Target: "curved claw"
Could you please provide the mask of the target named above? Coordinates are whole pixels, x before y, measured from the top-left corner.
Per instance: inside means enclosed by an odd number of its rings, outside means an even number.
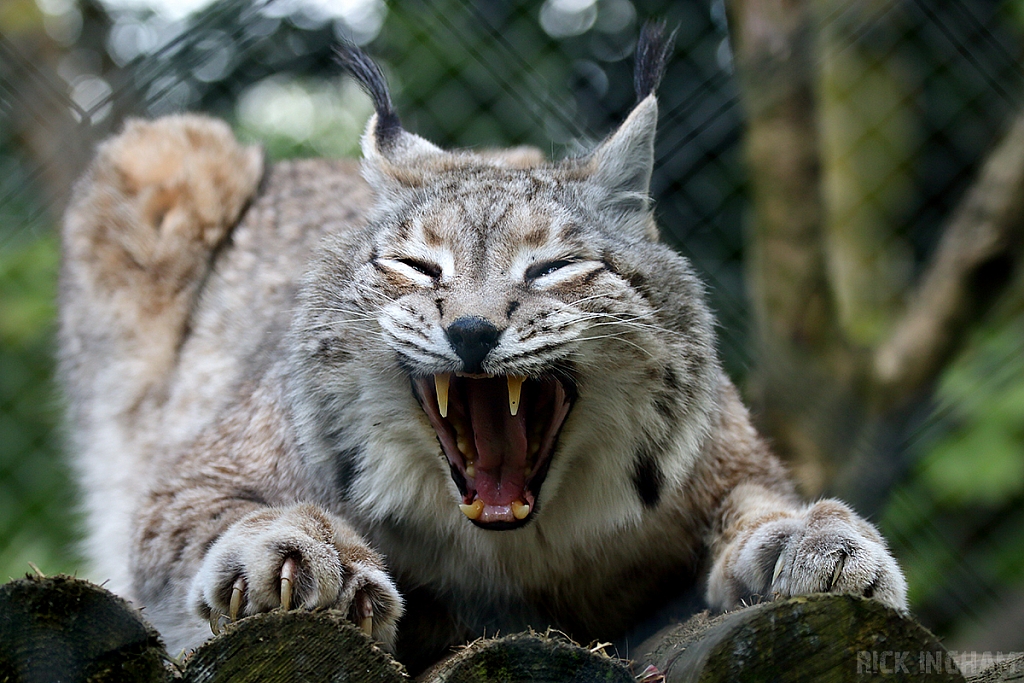
[[[828,590],[830,592],[834,590],[840,578],[847,559],[847,555],[843,554],[837,563],[832,576]]]
[[[355,620],[362,631],[368,635],[372,635],[373,617],[373,609],[372,602],[369,596],[365,593],[360,592],[355,597],[353,607],[356,618]]]
[[[225,615],[215,608],[210,608],[209,623],[211,630],[214,635],[221,635],[220,619]]]
[[[229,611],[228,616],[231,622],[238,620],[237,619],[246,588],[246,582],[243,577],[239,577],[234,583],[232,589],[232,593],[229,604]]]
[[[785,555],[784,552],[780,552],[779,556],[775,565],[770,585],[770,588],[774,590],[784,567],[784,559]]]
[[[285,559],[280,572],[280,604],[282,610],[287,611],[291,609],[294,582],[297,572],[297,566],[295,560],[290,557]]]

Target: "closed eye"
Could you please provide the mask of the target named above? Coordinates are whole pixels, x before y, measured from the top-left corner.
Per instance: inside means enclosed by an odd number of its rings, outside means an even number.
[[[442,272],[441,267],[436,264],[429,262],[413,258],[403,258],[396,261],[434,279],[440,278]]]
[[[524,274],[526,280],[532,281],[553,273],[560,269],[578,262],[571,260],[555,260],[537,263],[532,265],[527,268]]]
[[[429,261],[413,258],[401,258],[397,259],[377,258],[373,263],[379,269],[388,271],[398,274],[406,281],[411,281],[419,286],[428,287],[436,285],[443,272],[441,266]]]

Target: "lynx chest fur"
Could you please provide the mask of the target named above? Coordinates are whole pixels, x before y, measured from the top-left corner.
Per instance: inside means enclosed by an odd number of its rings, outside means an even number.
[[[360,163],[311,160],[265,166],[259,151],[238,145],[224,124],[192,115],[134,123],[101,147],[65,220],[61,305],[61,362],[89,528],[87,547],[97,577],[141,603],[172,649],[196,646],[222,621],[273,609],[340,608],[416,671],[456,645],[483,634],[554,625],[580,639],[618,637],[671,595],[700,584],[712,606],[725,608],[747,596],[835,590],[866,594],[905,610],[904,580],[876,530],[837,500],[803,504],[757,435],[716,357],[712,318],[690,265],[659,241],[648,197],[657,114],[655,90],[667,51],[656,30],[647,30],[638,51],[638,105],[620,128],[587,156],[551,163],[529,148],[480,153],[444,151],[401,127],[378,69],[360,52],[346,48],[341,59],[375,100]]]

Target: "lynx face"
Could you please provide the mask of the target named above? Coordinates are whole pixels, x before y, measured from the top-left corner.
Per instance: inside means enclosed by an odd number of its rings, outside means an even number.
[[[668,261],[667,278],[684,271],[682,285],[695,287],[683,260],[656,243],[646,197],[657,103],[652,98],[637,108],[621,129],[589,157],[550,164],[522,152],[488,155],[445,152],[408,132],[382,152],[372,121],[364,146],[364,173],[379,197],[368,227],[358,236],[333,246],[311,278],[299,329],[306,355],[294,364],[308,379],[295,392],[302,404],[295,410],[318,459],[353,461],[338,479],[376,475],[376,486],[357,486],[358,490],[385,490],[386,465],[419,474],[421,487],[398,497],[361,502],[371,515],[401,515],[402,507],[431,505],[441,495],[479,527],[496,530],[517,528],[530,522],[543,504],[544,483],[572,479],[572,461],[587,457],[605,480],[598,482],[621,520],[623,507],[639,512],[646,501],[637,492],[637,471],[646,469],[658,480],[679,463],[657,452],[664,443],[684,443],[694,455],[710,400],[703,395],[715,368],[708,318],[696,290],[682,311],[660,311],[631,281],[643,280],[634,261],[648,247]],[[429,487],[438,472],[423,463],[409,463],[412,453],[437,455],[438,443],[452,485]],[[322,348],[362,348],[359,361],[333,368],[323,363]],[[668,398],[630,390],[649,383],[652,376],[671,385]],[[373,371],[354,387],[338,377]],[[698,356],[697,371],[673,366]],[[351,437],[362,425],[377,436]],[[361,409],[378,401],[376,418]],[[691,432],[680,440],[668,437],[678,429]],[[307,371],[319,357],[318,373]],[[665,335],[665,323],[679,330]]]
[[[596,239],[582,240],[583,233],[593,234],[597,218],[571,204],[572,189],[553,179],[550,172],[473,169],[470,181],[440,190],[401,219],[402,232],[379,242],[373,265],[393,302],[382,308],[379,320],[384,338],[411,379],[413,391],[436,433],[461,496],[462,511],[477,525],[493,529],[513,528],[527,522],[535,509],[561,430],[578,395],[577,377],[589,371],[587,360],[603,355],[593,346],[629,345],[628,330],[620,324],[638,312],[622,305],[633,298],[627,282],[610,270]]]

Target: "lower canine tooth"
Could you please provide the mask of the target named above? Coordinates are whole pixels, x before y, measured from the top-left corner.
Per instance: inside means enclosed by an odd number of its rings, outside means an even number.
[[[525,379],[523,376],[508,375],[507,380],[510,412],[512,416],[517,415],[520,403],[522,385]]]
[[[479,519],[483,511],[484,507],[484,502],[478,499],[471,504],[460,504],[459,506],[461,511],[471,520]]]
[[[511,504],[513,515],[514,517],[519,520],[525,519],[530,513],[531,509],[530,505],[519,501],[515,501]]]
[[[435,374],[434,377],[438,407],[441,417],[447,417],[448,407],[448,397],[450,381],[450,374]]]

